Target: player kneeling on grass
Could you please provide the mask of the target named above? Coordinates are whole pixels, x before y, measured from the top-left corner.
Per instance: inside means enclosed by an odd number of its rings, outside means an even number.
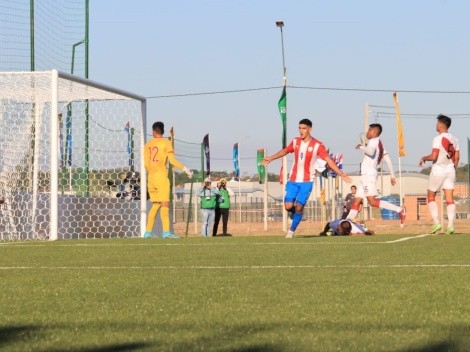
[[[370,231],[364,226],[360,224],[347,219],[337,219],[326,224],[324,230],[318,235],[323,236],[344,236],[365,235],[375,235],[374,231]]]

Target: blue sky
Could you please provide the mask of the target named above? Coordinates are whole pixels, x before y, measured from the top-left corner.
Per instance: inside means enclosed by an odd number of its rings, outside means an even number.
[[[344,153],[345,172],[356,172],[362,156],[355,148],[364,125],[365,105],[393,106],[391,90],[398,90],[403,122],[407,155],[402,158],[402,169],[412,171],[420,170],[417,165],[420,157],[430,153],[432,139],[435,135],[435,116],[442,112],[454,118],[451,130],[461,141],[461,162],[467,163],[467,139],[470,129],[470,94],[426,94],[399,91],[470,91],[468,64],[470,60],[470,25],[468,18],[470,3],[463,1],[430,0],[412,1],[281,1],[275,0],[203,1],[100,0],[90,2],[90,78],[108,84],[149,97],[282,86],[281,35],[274,21],[284,20],[284,40],[288,85],[299,87],[377,89],[378,92],[288,88],[288,139],[296,138],[298,122],[303,117],[313,121],[313,136],[321,140],[331,151]],[[175,128],[175,138],[190,142],[201,142],[206,133],[210,133],[212,170],[232,170],[232,144],[239,141],[242,172],[255,173],[256,148],[266,148],[270,155],[281,149],[281,124],[277,106],[282,88],[237,93],[148,99],[148,123],[160,120]],[[384,128],[382,138],[397,170],[396,124],[390,109],[370,108],[370,122],[380,122]],[[274,162],[268,171],[278,173],[280,162]]]

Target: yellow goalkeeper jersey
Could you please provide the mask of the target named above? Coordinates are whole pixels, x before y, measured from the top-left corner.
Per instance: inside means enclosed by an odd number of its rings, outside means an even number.
[[[148,173],[156,173],[160,172],[167,173],[167,161],[169,161],[171,165],[181,170],[185,167],[176,159],[175,160],[173,148],[171,141],[165,138],[161,137],[162,138],[154,138],[145,144],[144,151],[145,167]]]

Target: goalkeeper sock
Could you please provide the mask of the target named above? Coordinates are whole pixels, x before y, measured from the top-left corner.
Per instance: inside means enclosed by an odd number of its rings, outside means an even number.
[[[162,229],[163,233],[171,231],[170,230],[170,224],[169,211],[169,207],[161,207],[160,212],[160,216],[162,224]]]
[[[153,203],[153,204],[148,214],[146,230],[147,231],[149,232],[153,230],[154,225],[156,216],[159,209],[161,205],[160,203]]]

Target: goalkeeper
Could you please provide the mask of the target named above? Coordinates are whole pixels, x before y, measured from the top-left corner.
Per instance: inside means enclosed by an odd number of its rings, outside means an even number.
[[[365,235],[374,235],[375,233],[369,230],[364,226],[358,223],[356,223],[348,219],[338,219],[327,223],[323,231],[318,235],[323,236],[344,236]]]
[[[154,138],[146,143],[144,149],[144,161],[146,170],[148,174],[147,181],[148,191],[152,205],[148,215],[146,230],[144,234],[144,238],[155,237],[153,229],[157,213],[160,209],[160,215],[163,232],[161,238],[180,238],[170,232],[170,219],[169,215],[170,193],[170,183],[168,175],[167,161],[175,167],[182,170],[191,178],[193,173],[190,170],[175,159],[172,143],[171,141],[163,137],[164,131],[164,122],[155,122],[152,127]]]

